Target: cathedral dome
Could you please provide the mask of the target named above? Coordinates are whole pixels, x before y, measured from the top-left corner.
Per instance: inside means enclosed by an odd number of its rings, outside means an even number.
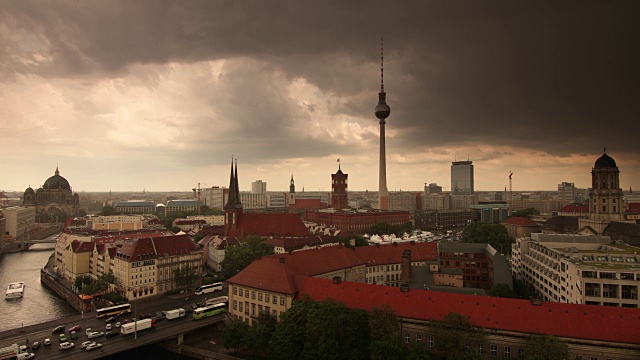
[[[617,166],[615,160],[609,156],[605,153],[601,156],[601,157],[596,160],[594,167],[595,169],[616,168],[617,168]]]
[[[25,190],[24,195],[35,195],[35,191],[30,187],[29,187]]]
[[[63,177],[59,175],[59,172],[57,168],[55,174],[55,175],[51,177],[46,180],[43,186],[44,189],[48,189],[52,190],[55,189],[59,189],[70,190],[71,188],[68,181]]]

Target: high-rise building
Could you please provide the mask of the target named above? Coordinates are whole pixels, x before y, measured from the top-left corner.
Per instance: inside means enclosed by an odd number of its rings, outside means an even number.
[[[257,180],[251,183],[251,193],[256,194],[264,194],[266,193],[267,183],[262,181],[263,180]]]
[[[451,191],[452,195],[474,195],[474,170],[473,166],[472,161],[456,161],[452,162],[451,171]]]
[[[426,182],[424,186],[424,191],[426,195],[443,193],[442,192],[442,187],[437,185],[437,183],[429,183],[428,186]]]
[[[383,48],[381,43],[381,86],[379,94],[379,102],[375,109],[375,116],[379,119],[380,129],[380,143],[379,166],[379,201],[378,206],[380,210],[388,210],[388,193],[386,181],[386,162],[385,139],[385,127],[386,119],[390,114],[390,108],[386,103],[386,94],[384,90],[383,71]]]
[[[331,206],[336,210],[340,210],[348,208],[348,204],[347,189],[348,184],[347,180],[348,176],[349,175],[342,172],[339,165],[339,170],[334,174],[331,175],[332,179],[332,197],[331,195],[332,202]]]
[[[575,183],[563,182],[560,184],[558,184],[558,200],[566,201],[570,203],[571,203],[575,202],[576,194],[576,188],[574,184]]]

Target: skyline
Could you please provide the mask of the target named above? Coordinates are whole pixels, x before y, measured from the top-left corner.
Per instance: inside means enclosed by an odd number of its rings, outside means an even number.
[[[4,3],[0,15],[0,150],[3,155],[0,190],[15,191],[39,187],[58,167],[75,191],[186,191],[197,186],[228,186],[228,162],[233,154],[239,159],[239,183],[244,192],[256,179],[266,181],[269,191],[286,191],[293,173],[297,191],[330,191],[338,157],[353,192],[378,189],[379,124],[374,114],[380,83],[380,36],[385,36],[385,89],[392,112],[386,122],[387,187],[389,191],[422,190],[423,184],[435,182],[450,191],[450,165],[454,160],[473,160],[477,191],[498,191],[508,187],[508,172],[513,171],[513,190],[555,190],[559,183],[572,182],[582,189],[590,187],[592,166],[605,147],[618,164],[622,189],[640,188],[640,149],[634,137],[640,132],[636,61],[639,56],[632,50],[634,13],[629,3],[565,2],[474,3],[408,2],[400,9],[381,1],[367,2],[366,8],[354,3],[238,2],[198,1],[164,2],[87,1],[82,3],[22,1]]]

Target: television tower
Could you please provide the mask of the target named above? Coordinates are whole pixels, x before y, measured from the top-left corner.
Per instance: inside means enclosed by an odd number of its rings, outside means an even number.
[[[383,38],[381,38],[381,86],[379,94],[379,100],[378,104],[375,108],[375,116],[379,119],[380,129],[380,144],[379,167],[379,210],[388,210],[388,194],[386,180],[386,162],[385,139],[385,127],[386,119],[390,114],[390,108],[386,103],[386,94],[384,90],[383,63]]]

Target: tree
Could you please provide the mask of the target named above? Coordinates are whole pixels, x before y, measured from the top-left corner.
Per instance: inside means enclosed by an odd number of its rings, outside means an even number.
[[[539,215],[539,211],[534,208],[526,208],[526,209],[513,212],[514,213],[511,213],[510,217],[520,217],[527,218],[531,215]]]
[[[375,340],[371,342],[370,359],[373,360],[386,360],[405,359],[409,353],[406,346],[402,342],[401,338],[398,336],[392,336],[390,335],[380,340]]]
[[[244,336],[244,340],[243,341],[249,351],[256,355],[263,356],[267,355],[269,350],[269,345],[271,338],[274,333],[277,322],[275,318],[270,314],[263,312],[258,315],[257,323],[248,329]]]
[[[383,304],[380,308],[374,307],[369,315],[369,325],[371,332],[371,336],[372,340],[381,340],[389,336],[400,337],[400,333],[401,329],[399,320],[394,311],[388,304]]]
[[[513,282],[513,289],[519,298],[525,299],[529,299],[536,296],[537,292],[533,286],[528,284],[527,284],[521,280],[515,279]]]
[[[87,215],[87,211],[83,208],[80,208],[78,212],[78,216],[83,217]]]
[[[382,222],[378,222],[380,223],[377,223],[371,227],[370,234],[375,234],[379,235],[392,234],[392,228],[390,224]]]
[[[93,281],[93,279],[88,275],[80,275],[75,278],[74,285],[76,288],[80,289],[87,285],[91,284]]]
[[[410,348],[409,355],[407,356],[407,360],[435,360],[437,359],[436,355],[429,351],[426,347],[423,342],[417,342],[412,344]]]
[[[195,284],[199,274],[196,274],[196,268],[191,267],[187,266],[180,268],[174,270],[176,285],[179,287],[186,287]]]
[[[535,360],[539,359],[554,360],[563,360],[568,358],[568,347],[565,342],[551,335],[532,335],[527,338],[525,347],[524,354],[517,359],[522,360]]]
[[[100,215],[105,216],[117,215],[122,214],[122,212],[116,211],[114,207],[108,205],[103,207],[101,212]]]
[[[465,316],[452,312],[446,315],[444,319],[438,321],[434,320],[431,327],[433,332],[436,350],[447,360],[462,360],[467,359],[472,353],[477,352],[479,345],[485,346],[484,330],[471,324]]]
[[[464,228],[462,236],[462,241],[468,243],[486,243],[491,245],[495,249],[502,253],[511,254],[511,245],[514,241],[508,233],[505,227],[499,224],[489,224],[481,222],[473,222]]]
[[[226,323],[225,329],[223,331],[221,335],[222,341],[223,346],[227,349],[231,348],[236,349],[240,348],[243,344],[243,340],[245,335],[249,330],[249,326],[240,319],[232,319]]]
[[[492,289],[492,293],[497,297],[510,298],[517,298],[518,296],[507,284],[501,283],[498,284],[494,285]]]
[[[266,255],[273,254],[273,251],[268,246],[264,244],[259,236],[247,236],[239,246],[227,248],[225,253],[225,257],[221,263],[222,271],[225,275],[230,277],[235,275],[245,268],[252,262]]]

